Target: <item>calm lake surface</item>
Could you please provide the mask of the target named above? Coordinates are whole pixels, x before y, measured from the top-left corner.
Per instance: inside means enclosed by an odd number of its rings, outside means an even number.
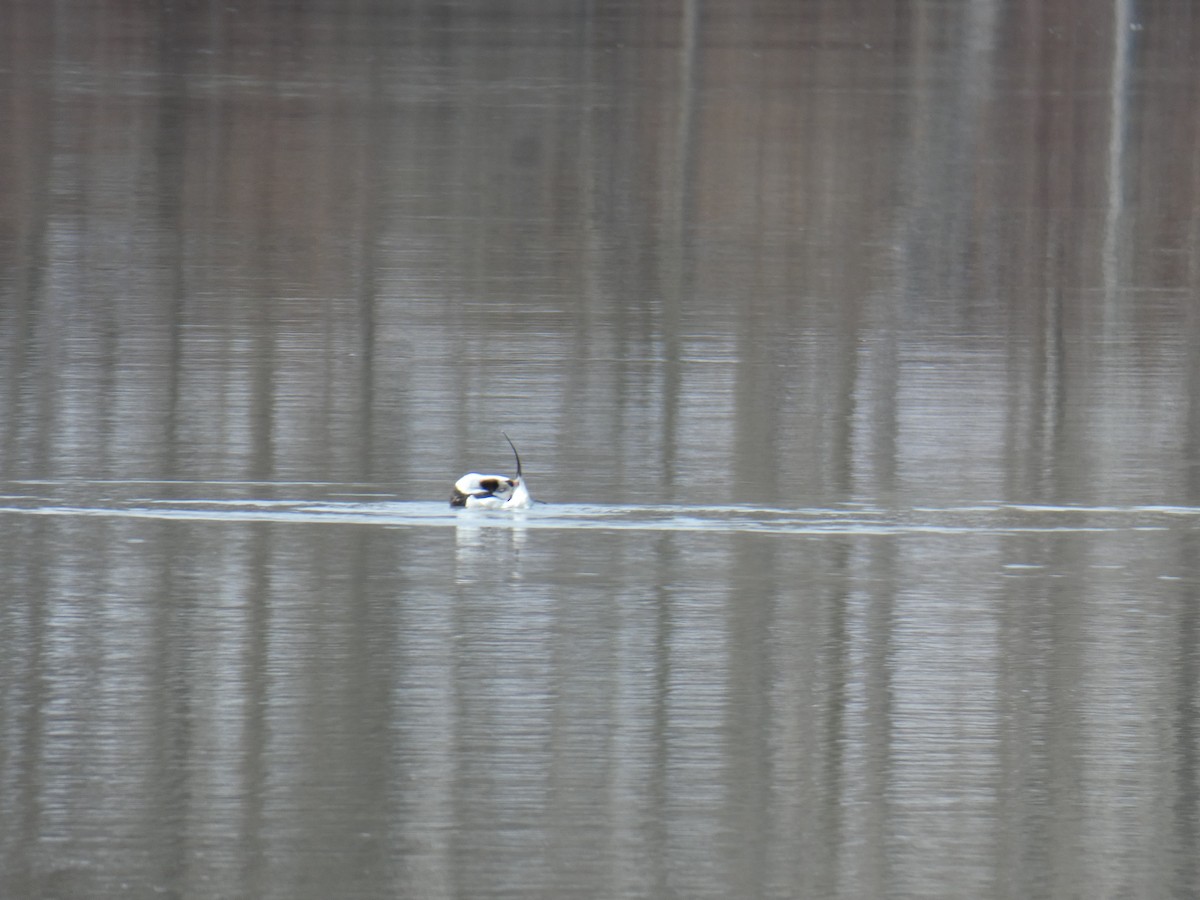
[[[1175,898],[1200,894],[1200,18],[1188,3],[908,2],[349,2],[124,4],[14,0],[0,7],[0,898],[63,898]],[[511,513],[452,511],[445,501],[462,472],[513,471],[504,430],[515,440],[538,507]]]

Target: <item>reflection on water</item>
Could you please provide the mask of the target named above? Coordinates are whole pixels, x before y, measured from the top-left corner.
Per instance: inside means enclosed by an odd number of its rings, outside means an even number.
[[[1197,24],[1187,5],[1115,3],[1084,16],[1063,4],[1009,2],[649,4],[318,3],[127,5],[17,2],[0,7],[0,179],[0,896],[830,897],[1191,896],[1200,886],[1198,559],[1200,320],[1197,310]],[[518,515],[456,514],[443,501],[459,473],[509,465],[502,428],[518,443],[539,507]]]
[[[523,448],[547,500],[814,504],[898,494],[1053,502],[1170,502],[1195,471],[1180,454],[1200,433],[1191,384],[1200,357],[1195,299],[1194,55],[1176,10],[1081,29],[1052,10],[928,3],[899,16],[761,3],[684,15],[615,4],[579,17],[527,7],[489,14],[465,4],[398,13],[385,6],[291,15],[227,8],[159,16],[0,12],[15,77],[3,88],[10,124],[2,145],[13,188],[3,210],[0,347],[7,375],[0,393],[6,477],[329,480],[393,483],[404,500],[442,496],[447,474],[470,470],[506,428]]]
[[[1033,895],[1058,876],[1066,893],[1172,882],[1192,857],[1195,664],[1196,510],[961,510],[912,512],[912,516],[961,528],[846,529],[834,510],[831,532],[665,527],[658,509],[635,527],[636,509],[615,511],[622,528],[576,509],[559,516],[442,513],[450,528],[394,512],[376,522],[279,512],[266,502],[194,519],[31,508],[2,512],[9,594],[4,613],[6,876],[10,887],[65,896],[109,896],[127,882],[207,896],[328,896],[365,877],[359,892],[478,896],[515,893],[714,896],[938,894]],[[742,513],[769,524],[771,511]]]

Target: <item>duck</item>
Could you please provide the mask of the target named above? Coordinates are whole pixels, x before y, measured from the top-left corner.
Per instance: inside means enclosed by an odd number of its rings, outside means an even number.
[[[523,478],[520,458],[515,446],[507,434],[501,432],[514,454],[516,465],[516,474],[512,477],[494,474],[466,473],[455,482],[450,498],[450,506],[454,508],[497,509],[526,509],[532,506],[534,501]]]

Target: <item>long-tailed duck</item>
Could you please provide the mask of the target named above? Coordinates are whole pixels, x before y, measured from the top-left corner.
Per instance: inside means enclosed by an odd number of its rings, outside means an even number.
[[[523,479],[519,455],[510,438],[502,432],[513,451],[516,462],[516,475],[512,478],[502,475],[471,473],[465,474],[456,481],[450,499],[450,506],[455,507],[490,509],[525,509],[533,505],[533,500]]]

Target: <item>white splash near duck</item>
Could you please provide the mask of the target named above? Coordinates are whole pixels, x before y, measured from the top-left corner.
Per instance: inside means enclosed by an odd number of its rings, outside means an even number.
[[[516,474],[512,477],[504,475],[469,473],[462,476],[456,481],[450,499],[451,507],[486,509],[527,509],[535,503],[523,479],[520,457],[508,434],[501,432],[513,451],[516,463]]]

